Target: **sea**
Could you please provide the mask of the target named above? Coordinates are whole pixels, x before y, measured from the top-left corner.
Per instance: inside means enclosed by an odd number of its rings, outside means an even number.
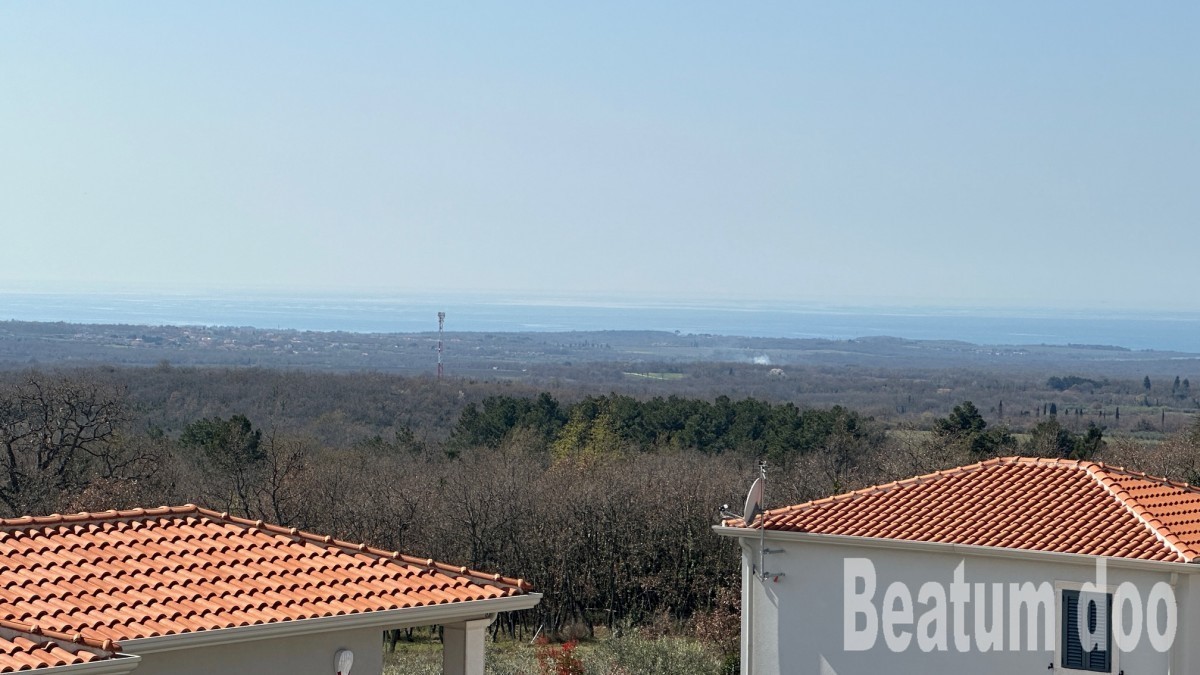
[[[404,333],[437,331],[437,312],[444,312],[446,332],[542,332],[624,330],[658,330],[682,333],[762,337],[847,339],[873,336],[886,336],[922,340],[956,340],[985,345],[1090,345],[1200,353],[1200,312],[1169,312],[1161,311],[839,306],[812,303],[688,301],[481,295],[337,295],[270,293],[162,293],[152,292],[86,293],[0,292],[0,320],[105,324],[242,326],[259,328],[374,333]]]

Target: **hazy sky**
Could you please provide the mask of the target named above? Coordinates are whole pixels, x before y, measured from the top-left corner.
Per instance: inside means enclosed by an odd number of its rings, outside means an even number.
[[[508,291],[922,304],[1200,308],[1200,226],[1200,3],[1062,2],[497,2],[65,2],[8,0],[0,5],[0,288],[256,288],[345,291]]]

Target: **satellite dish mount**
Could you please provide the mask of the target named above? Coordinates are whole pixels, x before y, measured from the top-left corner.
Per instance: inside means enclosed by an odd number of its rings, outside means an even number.
[[[785,549],[767,549],[765,541],[766,521],[764,508],[767,464],[762,460],[759,464],[759,476],[752,485],[747,496],[743,513],[743,521],[746,527],[753,527],[755,519],[759,520],[758,527],[760,534],[758,564],[754,567],[753,572],[761,581],[771,578],[776,582],[786,574],[782,572],[767,572],[765,564],[765,556],[769,554],[782,553]]]

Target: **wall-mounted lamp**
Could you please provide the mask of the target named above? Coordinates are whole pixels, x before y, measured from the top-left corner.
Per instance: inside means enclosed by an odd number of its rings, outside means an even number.
[[[335,654],[334,660],[335,670],[337,675],[349,675],[353,662],[353,652],[348,649],[340,649]]]

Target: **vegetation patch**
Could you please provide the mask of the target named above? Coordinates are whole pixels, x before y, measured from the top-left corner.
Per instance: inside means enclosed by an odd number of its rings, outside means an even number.
[[[597,369],[587,381],[565,378],[540,390],[521,383],[391,376],[377,373],[325,374],[257,369],[113,368],[0,373],[0,513],[5,516],[102,510],[158,504],[198,503],[220,511],[528,579],[544,597],[532,610],[503,614],[495,622],[492,672],[539,673],[533,638],[543,634],[557,647],[578,639],[566,661],[578,658],[587,672],[674,672],[708,672],[713,662],[736,658],[739,549],[712,532],[720,504],[740,504],[763,459],[769,464],[770,506],[793,504],[1008,454],[1098,459],[1189,482],[1200,481],[1200,432],[1191,398],[1181,403],[1171,392],[1191,392],[1187,376],[1108,380],[1101,395],[1078,385],[1061,392],[1043,387],[1045,375],[1020,380],[963,371],[907,379],[890,371],[795,369],[786,380],[765,378],[762,367],[726,363],[689,365],[683,383],[624,377],[621,372],[667,373],[672,366]],[[440,644],[410,657],[434,659],[429,671],[413,660],[397,672],[437,672]],[[728,396],[705,393],[721,381],[730,382]]]
[[[623,372],[623,375],[633,378],[638,378],[669,381],[676,380],[681,380],[686,377],[684,373],[666,372]]]
[[[572,640],[560,644],[540,639],[534,643],[507,641],[486,643],[486,674],[491,675],[722,675],[736,672],[736,659],[726,659],[698,639],[681,636],[644,636],[636,630],[619,635],[584,641]],[[436,641],[401,645],[385,659],[384,675],[442,675],[442,647]]]

